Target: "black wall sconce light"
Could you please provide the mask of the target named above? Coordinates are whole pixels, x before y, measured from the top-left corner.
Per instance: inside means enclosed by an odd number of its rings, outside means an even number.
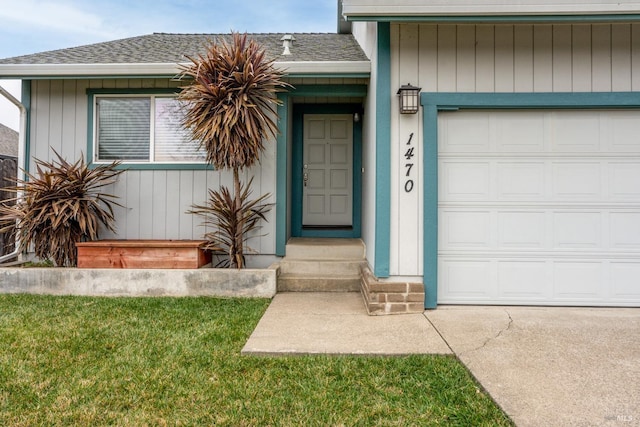
[[[418,112],[419,108],[419,95],[421,88],[413,86],[409,83],[400,87],[397,93],[399,95],[400,101],[399,107],[401,114],[414,114]]]

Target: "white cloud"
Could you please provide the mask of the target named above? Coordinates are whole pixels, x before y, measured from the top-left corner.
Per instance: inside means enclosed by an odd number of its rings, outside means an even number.
[[[114,30],[105,25],[104,21],[99,13],[85,11],[66,1],[36,0],[22,0],[12,3],[11,7],[0,7],[0,18],[6,26],[27,28],[31,31],[60,33],[77,34],[99,39],[110,38],[114,36]]]

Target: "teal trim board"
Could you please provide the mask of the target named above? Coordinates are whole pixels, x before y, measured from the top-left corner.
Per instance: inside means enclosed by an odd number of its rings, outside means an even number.
[[[286,93],[286,96],[303,97],[312,97],[316,96],[329,97],[365,97],[367,94],[367,85],[361,84],[330,85],[328,84],[318,84],[310,85],[300,84]]]
[[[287,154],[288,128],[289,119],[288,114],[288,106],[289,100],[287,94],[279,94],[278,97],[280,104],[277,108],[278,124],[279,132],[276,137],[276,151],[277,155],[276,160],[276,200],[275,204],[276,222],[275,239],[276,237],[276,247],[275,251],[277,256],[285,256],[286,248],[286,242],[288,237],[287,214],[288,199],[287,182],[288,158]]]
[[[424,189],[423,224],[423,280],[425,287],[425,308],[435,308],[437,303],[438,237],[438,183],[437,112],[437,106],[423,106],[423,185]]]
[[[362,104],[298,104],[293,106],[292,127],[292,160],[291,233],[293,237],[346,238],[361,238],[361,213],[362,191],[361,187],[362,179],[362,121],[353,123],[353,172],[352,181],[353,185],[352,214],[352,229],[309,229],[302,226],[302,200],[303,188],[302,184],[303,146],[303,126],[305,114],[347,114],[362,113]]]
[[[425,308],[433,309],[437,307],[438,250],[438,112],[463,109],[606,109],[627,108],[640,109],[640,92],[574,93],[425,93],[421,93],[421,103],[423,107],[423,117],[424,171],[423,175],[424,199],[424,220],[423,265],[424,273],[423,280],[425,288]]]
[[[374,275],[381,278],[389,276],[390,254],[391,177],[391,149],[390,145],[391,137],[390,131],[391,125],[391,71],[390,26],[389,22],[378,22],[377,27],[377,61],[376,94],[376,139],[375,143],[376,155],[376,175],[375,186],[376,190],[375,209],[375,236]]]
[[[286,92],[278,93],[280,104],[277,109],[279,133],[276,137],[277,148],[276,195],[275,209],[276,213],[276,256],[284,256],[286,252],[286,243],[291,234],[292,228],[292,222],[289,216],[289,209],[292,204],[288,184],[290,176],[292,160],[289,156],[292,143],[289,126],[292,122],[292,112],[293,100],[297,97],[326,97],[330,98],[349,97],[365,97],[367,93],[367,85],[361,84],[333,85],[323,84],[300,84]]]
[[[105,88],[94,88],[86,90],[87,95],[134,95],[157,95],[178,94],[182,89],[175,87],[177,88],[111,88],[113,89]]]

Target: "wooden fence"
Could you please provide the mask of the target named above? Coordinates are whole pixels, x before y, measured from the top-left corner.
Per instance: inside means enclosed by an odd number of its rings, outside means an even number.
[[[0,156],[0,203],[2,203],[6,200],[15,197],[15,193],[10,192],[3,190],[7,187],[15,186],[15,180],[17,176],[17,160],[15,157],[5,156]],[[14,250],[14,239],[10,238],[6,233],[0,233],[0,254],[3,255],[10,253]]]

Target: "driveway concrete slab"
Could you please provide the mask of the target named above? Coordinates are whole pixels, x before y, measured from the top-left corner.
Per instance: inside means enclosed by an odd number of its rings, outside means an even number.
[[[561,426],[640,425],[640,309],[614,308],[516,307],[498,307],[442,306],[425,314],[456,354],[493,398],[520,427],[535,426]]]
[[[368,316],[360,293],[317,293],[297,292],[295,293],[278,293],[275,297],[242,350],[242,354],[281,355],[306,354],[360,354],[383,355],[432,354],[451,354],[451,351],[431,324],[427,322],[422,314],[409,314],[382,316]]]

